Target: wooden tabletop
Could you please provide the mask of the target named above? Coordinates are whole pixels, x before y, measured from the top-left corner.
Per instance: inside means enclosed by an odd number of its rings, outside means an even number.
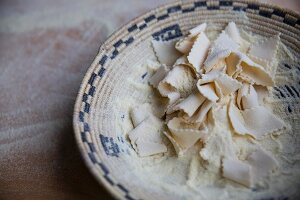
[[[97,183],[84,165],[75,143],[72,127],[72,116],[74,103],[82,78],[97,52],[99,47],[111,33],[133,18],[159,5],[169,2],[170,0],[141,1],[137,0],[116,0],[112,1],[88,0],[58,0],[54,1],[36,0],[19,1],[15,0],[1,0],[0,5],[0,199],[8,200],[29,199],[27,200],[44,199],[112,199],[102,186]],[[298,0],[281,1],[274,0],[272,2],[299,12],[300,5]],[[271,0],[262,0],[267,3]]]

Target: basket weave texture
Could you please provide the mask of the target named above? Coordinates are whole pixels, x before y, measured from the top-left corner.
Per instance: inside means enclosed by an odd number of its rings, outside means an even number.
[[[300,18],[298,14],[278,7],[251,1],[242,1],[221,0],[217,1],[188,1],[172,3],[151,11],[135,19],[113,34],[100,48],[98,54],[88,70],[82,82],[75,106],[73,120],[75,135],[79,148],[88,167],[94,176],[118,199],[144,199],[167,198],[167,195],[155,194],[155,190],[148,190],[144,187],[138,187],[139,183],[133,172],[130,178],[121,173],[127,173],[124,159],[126,159],[126,143],[124,135],[117,133],[114,123],[115,117],[112,112],[116,98],[120,95],[131,95],[132,91],[123,85],[124,79],[132,73],[135,67],[149,59],[155,59],[150,44],[150,40],[167,40],[179,38],[186,34],[189,29],[201,23],[206,22],[215,25],[209,30],[222,30],[228,22],[233,21],[244,30],[267,37],[280,33],[281,40],[289,49],[295,57],[299,57],[300,39]],[[286,91],[276,88],[287,98]],[[299,93],[292,93],[299,97]]]

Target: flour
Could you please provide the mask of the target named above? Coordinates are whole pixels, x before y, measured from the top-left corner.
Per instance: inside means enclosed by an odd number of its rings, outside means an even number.
[[[238,136],[234,137],[232,141],[228,141],[225,134],[230,134],[231,127],[215,127],[211,133],[212,137],[216,137],[205,149],[200,141],[181,157],[177,157],[173,147],[169,140],[163,136],[163,140],[168,149],[167,153],[144,158],[137,157],[134,151],[130,152],[135,155],[127,158],[133,163],[135,171],[141,179],[147,182],[147,185],[155,186],[155,191],[164,191],[169,194],[171,193],[179,199],[245,199],[287,197],[295,197],[298,193],[297,189],[300,185],[300,138],[296,135],[299,131],[299,102],[292,98],[282,101],[275,97],[276,92],[272,89],[270,95],[265,100],[266,106],[272,109],[274,113],[288,124],[288,128],[284,130],[265,137],[261,140],[255,140],[250,137],[246,139]],[[228,154],[236,154],[240,160],[245,160],[247,157],[257,146],[262,146],[268,151],[272,152],[279,163],[279,170],[253,188],[248,188],[224,178],[220,169],[220,162],[218,152],[225,152]],[[129,108],[145,103],[152,103],[155,98],[152,88],[148,85],[147,81],[153,72],[158,68],[159,64],[154,61],[148,61],[144,65],[136,67],[133,75],[127,80],[135,91],[134,98],[130,97],[126,97],[122,98],[122,102],[118,102],[120,108],[124,111]],[[281,70],[282,64],[279,64],[276,76],[276,85],[280,85],[288,80],[282,78],[288,74],[290,78],[287,82],[292,83],[298,79],[294,71],[288,72]],[[283,61],[295,62],[288,49],[280,42],[277,56],[279,63]],[[127,133],[133,128],[128,113],[123,122],[118,124],[122,129],[123,133]],[[250,41],[255,41],[261,39],[260,36],[249,34],[242,31],[242,37]],[[287,101],[291,102],[295,108],[295,113],[291,114],[286,113]],[[231,149],[223,149],[222,142],[233,144]],[[214,38],[218,32],[208,32],[208,38]],[[146,71],[146,76],[141,78]],[[223,120],[221,115],[218,120]],[[199,150],[204,156],[200,156]]]

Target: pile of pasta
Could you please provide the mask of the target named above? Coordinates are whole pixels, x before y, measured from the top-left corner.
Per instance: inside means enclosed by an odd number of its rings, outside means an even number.
[[[178,156],[183,156],[187,150],[200,141],[203,145],[199,155],[205,160],[209,160],[215,152],[211,152],[215,145],[222,147],[220,166],[223,170],[223,176],[244,185],[250,187],[262,177],[278,167],[277,162],[273,155],[262,148],[258,148],[249,155],[246,160],[240,160],[236,154],[232,138],[237,136],[259,140],[268,135],[283,129],[285,125],[283,121],[273,114],[271,110],[264,105],[265,99],[268,95],[268,88],[274,86],[274,79],[277,64],[276,55],[280,37],[276,35],[254,44],[251,44],[240,36],[239,30],[234,22],[230,22],[214,41],[210,41],[205,32],[208,24],[204,23],[190,30],[188,35],[178,41],[151,41],[154,51],[161,65],[149,79],[149,83],[163,100],[158,108],[149,103],[143,104],[131,109],[131,117],[134,128],[128,135],[132,145],[140,156],[147,156],[167,152],[167,148],[162,139],[162,133],[171,141]],[[212,134],[214,132],[223,132],[217,136]]]

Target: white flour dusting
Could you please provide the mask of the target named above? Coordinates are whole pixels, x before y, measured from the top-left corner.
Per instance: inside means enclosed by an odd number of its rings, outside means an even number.
[[[266,100],[267,106],[271,108],[276,115],[281,117],[289,126],[287,129],[275,134],[269,136],[260,141],[255,141],[251,139],[246,140],[235,137],[234,141],[234,145],[238,146],[241,151],[237,153],[240,159],[245,159],[246,155],[257,145],[263,146],[266,150],[271,151],[279,162],[280,168],[277,172],[272,174],[265,182],[261,182],[257,187],[250,189],[226,179],[222,177],[222,173],[220,170],[220,162],[214,159],[214,155],[210,155],[211,162],[204,161],[199,155],[199,151],[202,147],[201,141],[198,143],[183,156],[178,158],[175,153],[171,144],[165,137],[164,140],[168,147],[168,152],[162,156],[158,155],[140,159],[132,149],[131,154],[136,155],[126,157],[131,164],[139,178],[146,181],[154,191],[164,191],[175,196],[179,199],[238,199],[274,198],[295,197],[298,193],[298,188],[300,188],[300,138],[297,134],[300,132],[299,120],[300,106],[296,98],[290,98],[280,99],[276,98],[277,92],[273,90],[270,95]],[[116,110],[128,110],[128,108],[133,107],[146,102],[153,102],[154,97],[152,88],[148,85],[147,80],[159,65],[154,62],[147,61],[144,65],[137,67],[134,73],[127,81],[134,92],[131,97],[125,96],[118,100]],[[279,64],[276,76],[276,86],[287,84],[292,84],[300,81],[296,69],[288,71],[282,69],[283,64]],[[287,48],[281,42],[277,56],[279,63],[294,63],[295,60]],[[123,133],[127,133],[133,128],[129,117],[127,114],[124,119],[117,123]],[[255,35],[249,34],[243,31],[242,36],[251,42],[261,38]],[[223,128],[217,126],[211,134],[218,134],[222,133]],[[208,32],[209,38],[213,38],[219,33],[215,32]],[[287,106],[293,106],[294,112],[289,114]],[[216,146],[212,146],[216,149],[211,149],[211,151],[216,153],[221,150]],[[147,74],[143,80],[141,76],[147,72]]]

